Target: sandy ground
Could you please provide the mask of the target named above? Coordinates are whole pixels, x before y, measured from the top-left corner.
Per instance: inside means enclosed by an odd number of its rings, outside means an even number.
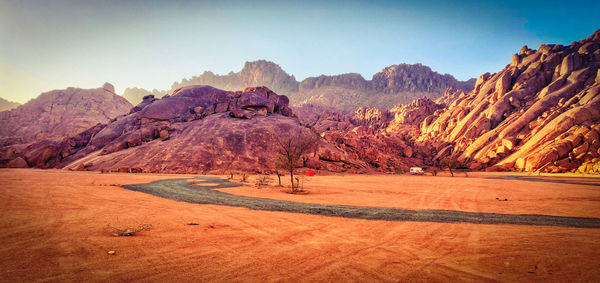
[[[109,185],[141,183],[159,179],[186,177],[181,175],[102,174],[83,172],[2,169],[0,176],[0,281],[178,281],[365,281],[513,281],[517,280],[600,281],[600,229],[590,229],[532,226],[372,221],[278,212],[256,211],[240,208],[183,203]],[[435,208],[482,212],[533,213],[569,216],[600,217],[600,187],[507,180],[488,180],[471,173],[469,178],[394,176],[318,176],[306,182],[312,194],[292,195],[283,193],[277,188],[260,189],[245,187],[226,189],[232,193],[305,202],[411,208]],[[112,237],[105,226],[134,226],[141,223],[153,224],[154,230],[142,232],[132,237]],[[496,201],[496,197],[510,199],[505,202]],[[116,255],[107,255],[108,250],[114,250]],[[191,221],[201,225],[185,225]]]
[[[309,194],[301,195],[281,193],[282,188],[273,186],[262,189],[250,189],[246,187],[227,188],[218,190],[238,195],[287,200],[299,202],[364,206],[391,207],[409,209],[441,209],[477,212],[520,214],[543,214],[561,216],[600,217],[600,186],[586,186],[569,184],[527,181],[487,179],[488,177],[507,176],[507,173],[470,173],[466,178],[464,173],[456,173],[454,178],[447,174],[441,174],[437,176],[385,175],[341,175],[302,177],[305,187]],[[600,185],[600,178],[564,177],[542,177],[549,179],[588,182]],[[248,180],[249,187],[253,187],[257,176],[251,176]],[[283,176],[282,183],[285,187],[289,186],[289,177]],[[270,179],[272,185],[278,184],[276,176]],[[533,178],[541,178],[537,176],[522,175]],[[235,175],[234,180],[240,180]],[[495,198],[507,201],[499,201]]]

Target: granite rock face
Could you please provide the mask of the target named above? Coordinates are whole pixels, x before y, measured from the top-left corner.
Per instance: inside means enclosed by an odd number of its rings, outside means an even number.
[[[556,172],[577,171],[589,173],[597,172],[600,124],[600,30],[591,36],[567,46],[557,45],[541,45],[537,51],[524,46],[519,53],[513,55],[511,63],[498,73],[482,75],[478,80],[473,91],[456,97],[445,111],[437,112],[422,123],[419,141],[432,143],[438,150],[450,146],[449,154],[475,169],[489,167],[493,170],[518,170],[544,172]]]

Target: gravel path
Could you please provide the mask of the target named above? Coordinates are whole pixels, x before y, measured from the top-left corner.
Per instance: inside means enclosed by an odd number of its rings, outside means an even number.
[[[600,218],[569,217],[531,214],[510,214],[482,213],[447,210],[413,210],[394,208],[372,207],[316,204],[240,196],[213,190],[217,188],[222,188],[242,186],[242,184],[232,182],[216,177],[197,177],[193,179],[174,179],[157,181],[146,184],[125,185],[121,187],[131,190],[143,192],[162,197],[191,203],[220,205],[242,207],[257,210],[279,211],[364,219],[396,221],[436,222],[451,223],[500,224],[551,226],[586,228],[600,228]]]

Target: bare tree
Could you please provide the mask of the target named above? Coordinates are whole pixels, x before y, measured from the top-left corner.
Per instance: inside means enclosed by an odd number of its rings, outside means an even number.
[[[458,161],[455,159],[450,157],[446,157],[448,158],[443,159],[441,164],[449,169],[450,172],[452,177],[454,176],[453,173],[452,169],[456,168],[458,165]]]
[[[302,133],[298,134],[283,137],[276,134],[272,134],[275,138],[277,146],[277,154],[276,164],[277,168],[282,168],[290,173],[291,191],[293,193],[298,191],[299,187],[294,185],[294,173],[295,169],[302,166],[302,157],[307,154],[308,154],[314,150],[317,143],[317,139],[315,135],[311,133]]]

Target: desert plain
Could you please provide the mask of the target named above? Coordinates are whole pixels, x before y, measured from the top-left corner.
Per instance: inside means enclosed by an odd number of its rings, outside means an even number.
[[[141,174],[84,172],[61,170],[1,169],[0,177],[0,281],[225,281],[229,282],[322,281],[537,281],[596,281],[600,279],[600,229],[546,226],[367,220],[296,213],[255,210],[239,207],[186,203],[125,189],[122,185],[146,183],[162,179],[191,178],[196,175]],[[274,184],[258,190],[253,183],[258,176],[251,176],[245,186],[218,189],[229,194],[310,203],[414,209],[435,209],[510,214],[531,214],[600,218],[600,179],[589,177],[523,175],[536,180],[496,178],[519,175],[519,173],[458,173],[454,178],[444,173],[436,176],[384,175],[336,175],[305,177],[304,182],[309,194],[288,194]],[[148,223],[154,228],[131,236],[114,237],[108,227],[131,227]],[[239,182],[239,176],[234,176],[233,182]]]

